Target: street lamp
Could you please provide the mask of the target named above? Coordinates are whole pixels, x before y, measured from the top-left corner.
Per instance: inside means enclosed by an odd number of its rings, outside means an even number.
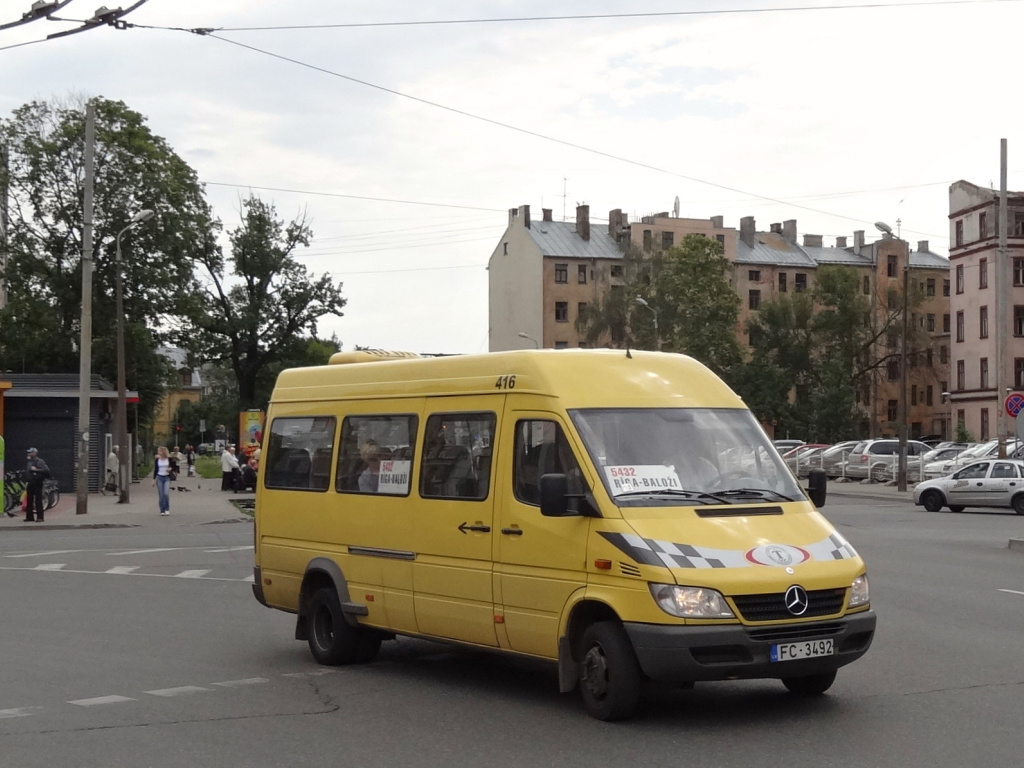
[[[534,343],[534,349],[539,349],[540,345],[538,341],[530,336],[524,332],[518,332],[517,336],[521,338],[526,339]]]
[[[155,211],[148,209],[144,209],[136,213],[128,224],[117,233],[116,240],[115,276],[116,284],[116,332],[117,354],[117,384],[118,388],[117,403],[118,436],[119,450],[119,499],[118,503],[128,503],[130,478],[128,470],[129,462],[133,460],[133,452],[129,450],[127,432],[126,395],[126,382],[124,336],[123,288],[121,248],[121,239],[125,232],[137,224],[150,220],[155,216]]]
[[[652,312],[655,337],[656,350],[661,351],[661,344],[658,321],[658,311],[653,307],[642,297],[638,295],[635,299],[636,303],[646,308]]]

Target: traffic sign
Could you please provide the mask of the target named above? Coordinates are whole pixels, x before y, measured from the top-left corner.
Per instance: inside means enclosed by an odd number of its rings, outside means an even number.
[[[1004,409],[1009,416],[1016,417],[1024,408],[1024,394],[1016,392],[1012,392],[1005,397],[1004,404]]]

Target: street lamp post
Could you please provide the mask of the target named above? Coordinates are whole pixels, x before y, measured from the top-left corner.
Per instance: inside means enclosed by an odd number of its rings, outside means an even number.
[[[658,311],[648,303],[645,299],[640,296],[636,296],[636,303],[646,308],[652,312],[653,316],[653,323],[655,335],[655,345],[656,351],[661,351],[661,343],[658,320]]]
[[[129,223],[117,233],[116,240],[115,276],[116,290],[116,333],[117,355],[117,410],[119,457],[118,483],[119,487],[119,503],[128,503],[130,479],[129,466],[134,457],[128,447],[126,401],[126,382],[124,334],[123,285],[121,246],[121,239],[125,232],[137,224],[147,221],[155,216],[155,211],[148,209],[144,209],[135,214]]]
[[[524,332],[518,332],[517,336],[521,338],[526,339],[530,341],[534,344],[534,349],[539,349],[540,345],[538,341],[530,336]]]

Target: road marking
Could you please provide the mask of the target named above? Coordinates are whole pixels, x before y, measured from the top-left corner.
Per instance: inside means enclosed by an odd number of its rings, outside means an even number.
[[[242,578],[216,577],[205,576],[200,578],[195,576],[192,580],[205,580],[242,583],[253,583],[252,575]],[[167,574],[136,572],[133,572],[128,574],[112,574],[115,575],[130,575],[136,577],[173,578],[179,578],[179,575],[173,574]],[[108,575],[108,571],[95,571],[61,568],[59,572],[63,574],[83,574]],[[0,566],[0,571],[57,570],[55,569],[25,567]]]
[[[282,674],[283,677],[295,678],[314,677],[332,674],[337,674],[338,671],[333,669],[325,669],[321,670],[315,670],[306,672],[286,673]]]
[[[999,589],[998,591],[1019,595],[1024,595],[1024,591],[1013,590],[1009,589]]]
[[[34,567],[32,570],[55,571],[65,568],[66,564],[64,563],[53,563],[49,564],[40,564]]]
[[[209,570],[196,569],[198,570],[187,570],[175,575],[178,578],[194,578],[192,579],[201,578],[212,571]]]
[[[217,682],[211,683],[211,685],[229,688],[233,688],[270,682],[267,678],[257,677],[255,678]]]
[[[148,694],[163,697],[171,697],[208,691],[211,689],[197,686],[181,686],[172,688],[151,690],[143,692]]]
[[[39,712],[44,708],[40,706],[36,706],[34,707],[25,707],[0,710],[0,719],[4,719],[30,716]]]
[[[254,575],[250,575],[246,577],[243,581],[251,583],[255,583],[255,577]]]
[[[108,553],[108,556],[117,556],[139,554],[145,554],[163,552],[178,551],[185,548],[153,548],[149,549],[144,549],[124,551],[112,552]]]
[[[47,551],[12,554],[6,554],[2,557],[9,558],[21,558],[36,557],[49,556],[61,554],[87,552],[92,550],[74,549],[76,550],[65,550]]]
[[[108,695],[110,696],[97,697],[86,699],[68,701],[67,703],[84,707],[135,701],[137,700],[129,697],[115,695]]]
[[[115,566],[104,571],[104,573],[113,574],[129,574],[137,570],[141,566]]]
[[[250,545],[246,546],[239,546],[202,550],[206,553],[220,553],[237,551],[254,550],[254,545]]]

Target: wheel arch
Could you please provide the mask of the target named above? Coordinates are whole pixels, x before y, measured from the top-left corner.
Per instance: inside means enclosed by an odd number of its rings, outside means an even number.
[[[583,590],[579,591],[569,603],[565,612],[558,643],[559,692],[570,692],[576,688],[579,676],[578,660],[576,656],[576,649],[583,634],[587,627],[598,621],[613,621],[621,623],[620,617],[607,601],[586,596]]]
[[[330,588],[334,589],[342,606],[350,602],[347,582],[341,569],[334,560],[324,557],[317,557],[309,562],[304,573],[299,595],[295,635],[296,640],[308,640],[306,616],[309,599],[316,591],[322,588]],[[348,612],[342,612],[347,622],[354,626],[358,625],[356,618]]]
[[[929,488],[922,492],[920,498],[921,502],[921,506],[925,506],[924,502],[926,497],[930,495],[937,495],[941,502],[940,509],[945,506],[949,506],[949,502],[946,493],[939,488]]]

